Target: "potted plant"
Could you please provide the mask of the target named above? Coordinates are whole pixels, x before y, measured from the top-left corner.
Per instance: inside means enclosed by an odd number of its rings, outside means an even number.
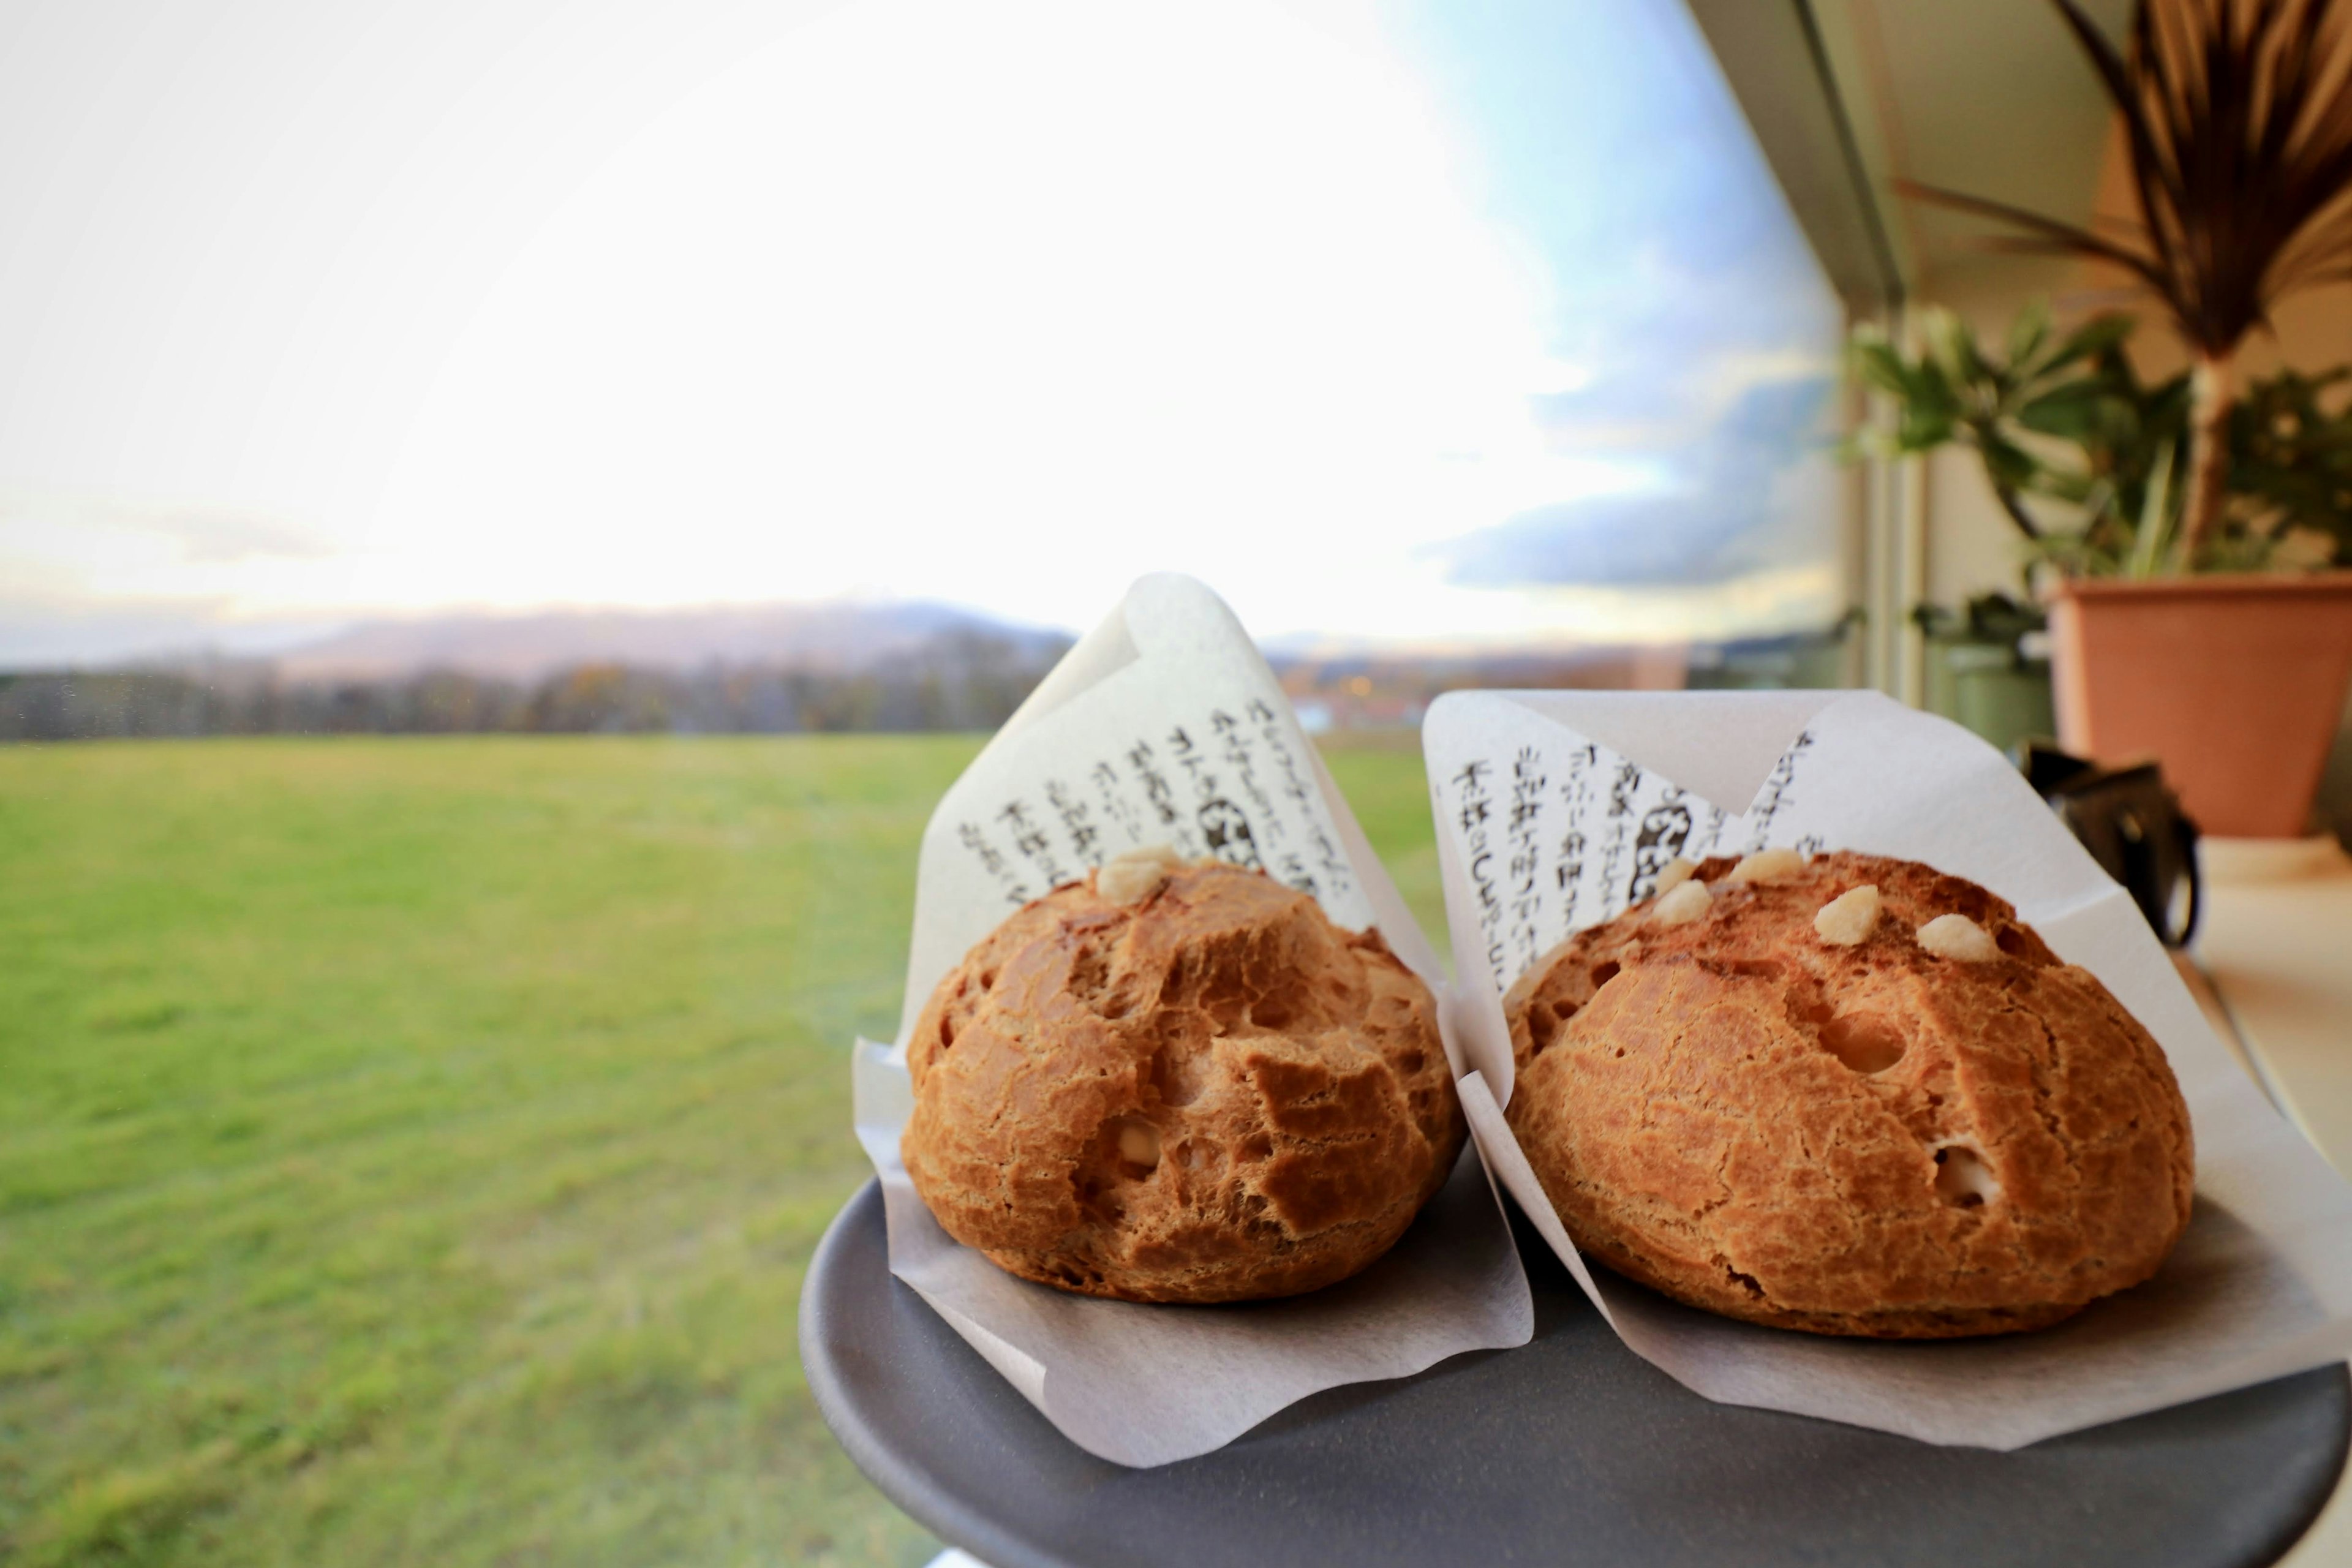
[[[2000,592],[1972,596],[1958,612],[1923,604],[1911,616],[1921,630],[1927,652],[1922,700],[1930,711],[1952,719],[2001,750],[2012,751],[2025,742],[2050,739],[2056,734],[2051,672],[2046,654],[2047,618],[2037,607]]]
[[[1906,194],[2000,222],[2007,249],[2077,257],[2119,269],[2153,300],[2190,352],[2191,370],[2171,383],[2141,386],[2123,356],[2124,318],[2103,318],[2053,343],[2043,317],[2025,317],[1998,363],[1953,322],[1931,321],[1922,357],[1909,362],[1882,340],[1863,339],[1864,370],[1905,405],[1894,443],[1916,451],[1935,435],[1976,445],[2000,495],[2045,565],[2061,742],[2107,762],[2153,752],[2209,833],[2281,837],[2303,832],[2352,671],[2352,573],[2323,570],[2347,561],[2344,519],[2352,511],[2352,423],[2325,399],[2341,377],[2276,376],[2239,396],[2235,366],[2242,343],[2286,292],[2352,275],[2352,77],[2336,68],[2346,42],[2334,0],[2142,0],[2120,49],[2070,0],[2053,0],[2115,102],[2126,136],[2137,220],[2092,230],[1972,195],[1906,183]],[[2030,507],[2036,495],[2074,512],[2074,528],[2048,525]],[[2049,441],[2072,445],[2081,461],[2054,468]],[[1948,384],[1937,389],[1915,379],[1924,364]]]

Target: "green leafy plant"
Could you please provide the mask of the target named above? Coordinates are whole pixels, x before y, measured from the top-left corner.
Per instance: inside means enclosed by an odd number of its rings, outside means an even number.
[[[1958,612],[1924,602],[1912,609],[1910,618],[1927,635],[1945,640],[1975,643],[2016,650],[2024,636],[2047,629],[2047,614],[2029,599],[2019,599],[1999,591],[1970,596]]]
[[[2179,558],[2218,567],[2235,558],[2232,549],[2210,549],[2229,510],[2236,354],[2248,333],[2267,322],[2275,300],[2300,287],[2351,277],[2352,205],[2352,74],[2334,68],[2344,42],[2336,0],[2140,0],[2123,47],[2107,38],[2074,0],[2052,0],[2098,73],[2126,130],[2137,218],[2077,226],[1990,199],[1906,181],[1906,195],[1997,221],[2010,229],[2002,248],[2082,258],[2120,268],[2158,300],[2192,353],[2185,487]]]
[[[2029,544],[2028,557],[2072,575],[2146,577],[2182,570],[2302,570],[2352,559],[2352,415],[2327,395],[2352,388],[2352,369],[2313,377],[2288,371],[2251,384],[2223,430],[2231,447],[2223,520],[2197,542],[2183,524],[2189,503],[2183,468],[2193,421],[2192,376],[2143,382],[2124,349],[2137,323],[2128,315],[2101,315],[2063,334],[2053,333],[2047,307],[2037,302],[2020,313],[2000,353],[1990,349],[1950,312],[1930,308],[1918,315],[1920,353],[1908,355],[1873,324],[1856,329],[1851,348],[1854,372],[1890,405],[1895,419],[1855,438],[1855,450],[1890,458],[1919,455],[1953,443],[1978,452],[1993,491]]]
[[[2252,384],[2232,411],[2230,428],[2231,489],[2245,512],[2247,532],[2273,542],[2270,565],[2352,563],[2352,367],[2340,367],[2315,376],[2287,371]]]

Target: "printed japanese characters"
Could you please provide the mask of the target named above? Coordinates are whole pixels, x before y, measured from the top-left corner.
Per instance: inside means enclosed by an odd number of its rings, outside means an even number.
[[[1650,826],[1671,802],[1637,812],[1618,811],[1639,904],[1581,931],[1527,967],[1505,999],[1517,1080],[1506,1116],[1576,1247],[1632,1279],[1711,1312],[1817,1333],[1899,1339],[1996,1334],[2046,1326],[2154,1275],[2189,1222],[2194,1173],[2189,1113],[2162,1050],[2095,976],[2059,961],[2009,905],[1979,887],[1910,860],[1789,850],[1657,863]]]
[[[957,841],[995,883],[1008,905],[1021,905],[1125,851],[1164,842],[1187,858],[1207,857],[1244,868],[1264,869],[1287,886],[1329,902],[1355,892],[1349,863],[1321,817],[1313,774],[1286,733],[1286,723],[1265,700],[1252,697],[1230,707],[1207,705],[1197,719],[1125,736],[1070,776],[1049,778],[1035,794],[1005,797],[990,813],[958,823]]]
[[[1570,932],[1607,918],[1652,895],[1663,868],[1677,858],[1761,848],[1790,791],[1811,737],[1801,732],[1775,768],[1755,809],[1737,822],[1718,807],[1696,805],[1683,789],[1592,743],[1549,758],[1534,745],[1522,745],[1507,757],[1473,756],[1434,784],[1434,805],[1460,829],[1466,872],[1478,903],[1479,952],[1499,989]]]
[[[899,1145],[913,1186],[944,1230],[1012,1273],[1075,1292],[1143,1301],[1218,1302],[1300,1294],[1354,1274],[1391,1248],[1450,1173],[1465,1138],[1428,988],[1391,953],[1376,930],[1357,935],[1334,925],[1313,899],[1255,869],[1160,847],[1130,852],[1017,910],[939,984],[908,1043],[917,1106]],[[1189,824],[1221,855],[1256,844],[1245,815],[1202,811]],[[1222,753],[1244,798],[1260,800],[1236,748]]]

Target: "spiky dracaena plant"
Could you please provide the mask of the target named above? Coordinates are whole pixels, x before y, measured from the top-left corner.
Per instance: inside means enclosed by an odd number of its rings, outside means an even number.
[[[2337,53],[2344,41],[2336,0],[2139,0],[2125,48],[2109,40],[2074,0],[2052,0],[2096,68],[2126,130],[2139,220],[2104,233],[1952,190],[1905,181],[1906,194],[2009,225],[2003,248],[2093,258],[2122,268],[2160,300],[2193,355],[2193,406],[2181,559],[2193,567],[2214,535],[2225,503],[2235,353],[2284,294],[2352,272],[2352,74]]]

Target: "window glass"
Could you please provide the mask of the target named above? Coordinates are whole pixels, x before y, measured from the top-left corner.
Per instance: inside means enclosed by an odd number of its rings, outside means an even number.
[[[1512,243],[1535,278],[1542,346],[1563,374],[1558,388],[1529,388],[1528,416],[1544,450],[1618,465],[1639,478],[1622,488],[1559,486],[1448,536],[1433,552],[1451,584],[1517,595],[1537,618],[1549,613],[1588,636],[1721,639],[1823,627],[1843,611],[1841,500],[1825,443],[1843,313],[1694,24],[1675,0],[1512,0],[1481,6],[1418,5],[1399,16],[1399,32],[1431,82],[1459,142],[1482,216]]]
[[[943,600],[1036,625],[1088,626],[1139,572],[1171,567],[1204,576],[1269,640],[1475,646],[1726,638],[1827,625],[1842,608],[1837,489],[1819,445],[1840,311],[1679,0],[1202,0],[1149,7],[1076,0],[856,0],[845,5],[478,7],[436,0],[383,14],[224,0],[205,26],[126,35],[99,8],[41,0],[4,62],[0,195],[24,217],[0,252],[0,663],[216,645],[265,649],[382,614],[580,605],[670,607],[858,595]]]

